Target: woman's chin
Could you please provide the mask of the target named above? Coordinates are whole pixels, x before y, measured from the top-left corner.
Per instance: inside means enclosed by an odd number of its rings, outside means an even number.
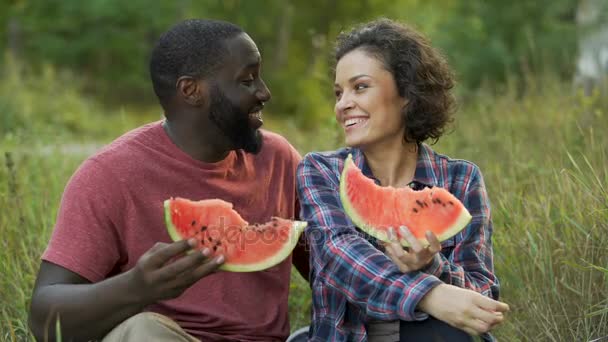
[[[345,139],[345,144],[347,147],[356,148],[361,148],[364,144],[364,142],[360,139],[347,139],[349,138]]]

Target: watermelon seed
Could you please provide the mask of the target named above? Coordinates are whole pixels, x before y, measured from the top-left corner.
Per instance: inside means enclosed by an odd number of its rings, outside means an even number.
[[[448,201],[449,204],[452,205],[453,205],[453,202],[452,201]]]
[[[193,220],[191,223],[192,226],[195,226],[196,222],[196,221]]]
[[[202,226],[200,230],[202,232],[206,230],[207,228],[207,226]]]
[[[416,202],[420,207],[424,207],[422,202],[420,200],[416,200]]]
[[[217,249],[217,245],[214,245],[213,248],[214,253]]]
[[[413,211],[416,213],[418,213],[418,210],[415,208],[413,208]]]
[[[214,240],[210,237],[208,237],[208,241],[211,242]]]

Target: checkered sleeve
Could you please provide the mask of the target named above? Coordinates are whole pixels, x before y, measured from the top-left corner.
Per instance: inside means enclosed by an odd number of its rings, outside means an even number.
[[[499,290],[498,281],[494,273],[491,234],[492,236],[492,225],[489,200],[481,172],[476,167],[471,166],[470,176],[465,184],[463,203],[472,215],[472,220],[464,230],[462,240],[456,244],[452,252],[448,257],[440,253],[430,265],[424,271],[434,275],[446,283],[476,291],[497,300]]]

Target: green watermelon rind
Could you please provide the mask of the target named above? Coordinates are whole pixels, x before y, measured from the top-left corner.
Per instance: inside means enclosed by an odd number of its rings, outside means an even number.
[[[347,215],[355,225],[368,234],[381,241],[390,242],[390,239],[385,231],[376,229],[372,226],[366,223],[352,206],[348,198],[346,181],[345,180],[348,172],[352,166],[355,166],[351,155],[350,153],[345,161],[340,180],[340,197],[344,210]],[[457,234],[468,225],[472,218],[467,209],[463,205],[463,209],[453,225],[451,226],[441,234],[437,236],[438,240],[441,242],[451,238]],[[410,245],[406,238],[399,241],[402,246],[409,247]],[[429,242],[425,238],[419,239],[422,246],[428,246]],[[399,227],[393,227],[396,229]]]
[[[173,224],[171,220],[171,213],[170,208],[171,200],[169,199],[164,201],[164,211],[165,223],[169,234],[172,240],[176,242],[181,240],[183,239],[177,231],[176,227]]]
[[[220,270],[232,272],[251,272],[262,271],[277,265],[287,258],[292,252],[299,240],[300,236],[304,231],[307,226],[307,222],[301,221],[292,221],[292,223],[289,236],[287,240],[288,241],[275,255],[260,262],[252,264],[234,264],[227,261],[222,264],[219,268]],[[165,222],[169,236],[175,242],[183,240],[171,220],[171,215],[170,206],[171,200],[165,200],[164,203]],[[195,251],[191,250],[188,253]]]
[[[292,221],[288,242],[275,254],[271,257],[257,263],[251,264],[239,264],[225,263],[220,266],[221,270],[233,272],[252,272],[265,270],[279,264],[287,258],[292,252],[299,240],[300,236],[307,226],[307,223],[302,221]]]

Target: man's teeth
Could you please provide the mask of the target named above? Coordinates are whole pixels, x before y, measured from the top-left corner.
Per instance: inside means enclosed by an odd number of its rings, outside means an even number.
[[[252,118],[254,118],[261,119],[262,115],[262,113],[260,112],[254,112],[256,113],[251,113],[248,115]]]
[[[345,126],[351,126],[367,120],[367,118],[353,118],[351,119],[347,119],[345,122]]]

